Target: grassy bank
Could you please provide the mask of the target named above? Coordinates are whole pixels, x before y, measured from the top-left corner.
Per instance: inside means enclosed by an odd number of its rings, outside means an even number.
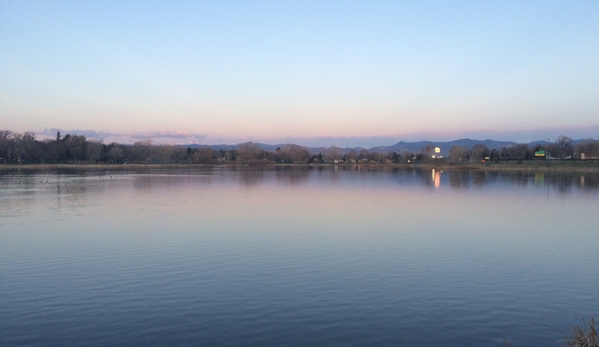
[[[431,168],[437,168],[445,170],[460,169],[483,170],[511,170],[534,171],[572,171],[599,172],[599,161],[524,161],[520,162],[514,161],[507,161],[509,162],[489,163],[461,163],[453,164],[449,163],[433,164],[414,164],[417,166]]]

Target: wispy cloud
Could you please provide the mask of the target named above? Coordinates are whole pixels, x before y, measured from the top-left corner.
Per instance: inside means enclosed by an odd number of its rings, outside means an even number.
[[[69,130],[51,127],[35,133],[42,138],[54,138],[59,131],[63,137],[68,134],[82,136],[91,139],[103,140],[106,142],[114,142],[130,144],[140,140],[150,139],[157,143],[189,144],[194,143],[204,143],[209,137],[204,134],[199,134],[182,131],[178,131],[168,130],[164,131],[142,132],[119,133],[104,131],[73,129]]]
[[[46,128],[42,131],[36,133],[36,134],[45,136],[50,137],[55,137],[59,131],[62,137],[67,134],[82,136],[95,139],[103,139],[110,136],[117,135],[112,133],[104,131],[86,130],[75,129],[71,130],[67,130],[56,128]]]
[[[154,132],[141,132],[125,134],[124,135],[137,139],[149,139],[147,138],[156,139],[161,139],[165,138],[174,139],[190,139],[190,138],[198,140],[203,140],[207,138],[207,135],[201,134],[196,134],[188,132],[182,131],[156,131]]]

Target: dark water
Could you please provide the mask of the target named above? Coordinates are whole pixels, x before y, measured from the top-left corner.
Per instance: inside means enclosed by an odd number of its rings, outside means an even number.
[[[556,346],[582,318],[599,317],[599,175],[591,174],[454,172],[330,169],[202,169],[181,171],[0,173],[0,346],[503,346],[504,338],[517,346]]]

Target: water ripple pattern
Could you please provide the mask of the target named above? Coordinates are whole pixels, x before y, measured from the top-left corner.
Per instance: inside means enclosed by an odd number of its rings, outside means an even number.
[[[504,338],[519,346],[552,345],[567,335],[569,327],[591,317],[599,318],[599,251],[599,178],[597,174],[485,172],[322,168],[215,168],[175,170],[18,172],[0,174],[0,346],[376,346],[502,346]]]

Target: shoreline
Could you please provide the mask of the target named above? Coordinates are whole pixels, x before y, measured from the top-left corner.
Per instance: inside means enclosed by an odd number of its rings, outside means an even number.
[[[67,169],[88,171],[99,170],[116,170],[120,171],[154,169],[184,169],[217,168],[328,168],[379,169],[440,170],[506,171],[579,172],[599,172],[599,161],[556,161],[546,162],[532,161],[530,162],[470,163],[433,163],[387,164],[380,163],[356,164],[297,164],[255,163],[215,164],[0,164],[0,172],[17,171],[33,171],[62,170]]]

